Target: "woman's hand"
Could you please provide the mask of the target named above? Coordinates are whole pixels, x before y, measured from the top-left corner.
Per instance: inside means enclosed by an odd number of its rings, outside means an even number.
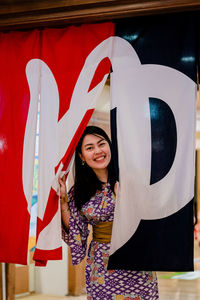
[[[59,176],[58,181],[60,185],[60,197],[64,197],[66,194],[66,179],[65,174],[61,179]]]
[[[69,229],[69,225],[70,213],[69,206],[67,202],[62,203],[61,201],[61,213],[62,221],[64,226],[67,230]],[[67,195],[66,186],[66,179],[65,174],[61,179],[59,176],[58,181],[60,185],[60,197],[65,197],[66,193]]]

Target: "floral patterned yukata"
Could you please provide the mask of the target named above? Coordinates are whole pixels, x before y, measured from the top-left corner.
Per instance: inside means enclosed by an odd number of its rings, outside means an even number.
[[[109,255],[110,244],[101,243],[94,241],[92,241],[89,247],[86,268],[86,280],[87,300],[119,300],[123,299],[130,300],[155,300],[159,299],[158,294],[158,286],[156,276],[153,276],[153,272],[145,272],[121,270],[107,270],[107,267]],[[101,191],[97,191],[96,195],[83,205],[80,213],[75,207],[73,194],[74,194],[73,186],[68,194],[69,200],[69,205],[71,213],[69,228],[69,234],[63,228],[63,238],[68,244],[70,246],[72,259],[72,264],[79,264],[86,254],[87,246],[87,238],[89,233],[88,224],[94,225],[101,221],[101,222],[113,220],[115,202],[115,198],[109,184],[106,184]]]

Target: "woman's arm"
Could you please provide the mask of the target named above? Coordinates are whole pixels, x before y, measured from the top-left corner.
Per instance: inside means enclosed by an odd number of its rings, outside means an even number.
[[[60,190],[61,208],[61,214],[62,222],[64,226],[67,230],[69,229],[70,211],[68,201],[66,189],[66,181],[65,174],[63,177],[58,179],[59,181],[60,186]]]
[[[64,203],[62,204],[61,205],[61,214],[62,222],[64,226],[68,231],[69,229],[69,225],[70,215],[70,211],[68,203]]]
[[[64,176],[63,178],[59,179],[60,188],[61,206],[62,228],[62,236],[63,240],[67,243],[71,250],[72,264],[75,265],[79,264],[86,255],[87,247],[87,238],[89,233],[87,220],[78,210],[75,205],[74,198],[74,188],[72,187],[67,195],[66,191],[65,178]],[[68,201],[68,197],[69,197],[69,203]]]

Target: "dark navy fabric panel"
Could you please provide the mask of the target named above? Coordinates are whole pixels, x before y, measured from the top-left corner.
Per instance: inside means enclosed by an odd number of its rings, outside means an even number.
[[[117,134],[117,108],[115,108],[111,110],[110,114],[111,134],[112,145],[112,149],[111,149],[114,162],[114,164],[116,176],[117,181],[119,181],[119,170],[118,155],[118,151]]]
[[[163,15],[138,17],[116,21],[116,31],[115,35],[126,39],[134,48],[137,53],[142,64],[159,64],[177,69],[188,76],[196,82],[196,66],[198,51],[197,39],[196,37],[198,33],[198,28],[197,24],[199,23],[200,13],[192,12],[188,12],[186,13],[176,13]]]
[[[151,167],[151,171],[150,184],[154,184],[163,178],[169,171],[173,163],[175,157],[177,142],[177,135],[176,124],[174,116],[172,111],[169,106],[165,102],[160,99],[153,98],[149,98],[150,107],[151,127],[151,140],[152,146]]]
[[[141,220],[138,229],[128,242],[115,252],[109,259],[108,269],[121,269],[143,271],[191,271],[194,269],[193,262],[193,234],[191,229],[193,228],[193,218],[191,217],[193,213],[193,201],[190,201],[184,208],[169,217],[157,220]]]
[[[109,257],[109,269],[120,269],[148,271],[193,271],[193,200],[179,211],[172,215],[162,219],[152,220],[141,220],[138,228],[129,241]],[[173,68],[183,73],[196,82],[196,68],[198,48],[197,36],[199,13],[193,12],[183,13],[154,16],[148,16],[132,18],[124,20],[120,20],[116,22],[116,31],[115,35],[124,38],[132,45],[138,56],[142,64],[159,64]],[[172,112],[168,106],[160,99],[150,98],[152,150],[152,157],[151,180],[150,185],[162,179],[169,171],[174,160],[177,142],[176,138],[176,122]],[[154,118],[153,109],[159,109],[159,114],[158,119]],[[146,88],[141,83],[141,88]],[[116,132],[117,128],[115,130],[115,137],[117,136]],[[163,149],[160,148],[164,142]]]

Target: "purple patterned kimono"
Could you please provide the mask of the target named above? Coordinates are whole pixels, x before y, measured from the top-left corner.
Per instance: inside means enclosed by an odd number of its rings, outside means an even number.
[[[158,294],[158,286],[156,276],[154,276],[152,272],[145,272],[121,270],[107,270],[107,267],[109,255],[110,244],[101,243],[92,241],[89,247],[86,269],[86,281],[87,299],[91,300],[119,300],[123,299],[130,300],[155,300],[159,299]],[[94,225],[101,221],[112,221],[113,219],[115,203],[115,198],[109,184],[106,184],[102,190],[97,192],[95,196],[91,198],[88,202],[84,204],[80,212],[75,208],[73,193],[74,195],[74,189],[72,188],[69,193],[69,205],[71,213],[70,222],[70,229],[68,234],[63,230],[63,239],[67,242],[71,249],[72,263],[74,264],[79,264],[86,255],[87,243],[87,238],[89,233],[88,224]]]

